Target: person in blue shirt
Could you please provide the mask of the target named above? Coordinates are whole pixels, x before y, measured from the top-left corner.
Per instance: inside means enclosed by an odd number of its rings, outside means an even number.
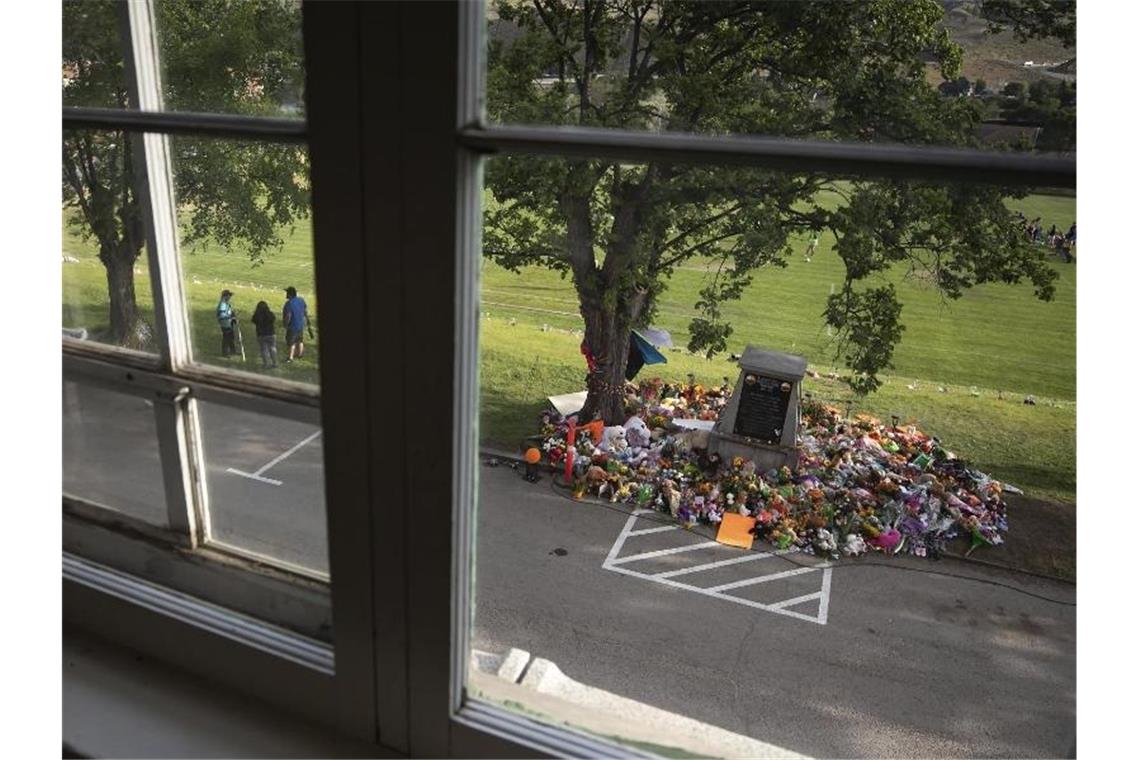
[[[230,303],[230,299],[233,295],[230,290],[226,289],[221,292],[220,300],[216,308],[216,317],[222,333],[222,356],[227,357],[236,353],[234,326],[236,312]]]
[[[298,296],[295,287],[290,286],[285,289],[287,298],[282,311],[288,354],[284,362],[291,362],[296,358],[302,358],[304,351],[304,333],[307,326],[311,337],[312,332],[306,303],[302,297]]]

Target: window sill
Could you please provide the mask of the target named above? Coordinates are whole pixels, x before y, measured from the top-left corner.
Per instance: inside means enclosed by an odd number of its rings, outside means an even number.
[[[401,756],[385,748],[341,737],[263,703],[110,643],[72,627],[65,627],[63,639],[63,744],[76,754],[92,757],[397,757]]]

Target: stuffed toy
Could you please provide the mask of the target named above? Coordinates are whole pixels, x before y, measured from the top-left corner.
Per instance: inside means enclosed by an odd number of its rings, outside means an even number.
[[[662,483],[661,490],[665,504],[673,517],[677,517],[680,506],[680,492],[677,488],[676,484],[671,480],[666,480]]]
[[[828,529],[824,528],[818,528],[815,532],[815,538],[813,542],[814,547],[820,552],[826,554],[830,554],[836,550],[836,542],[834,537]]]
[[[633,416],[628,419],[624,425],[625,435],[625,439],[631,447],[639,448],[648,447],[651,439],[651,433],[648,426],[640,417]]]
[[[866,545],[862,537],[857,534],[848,534],[845,538],[845,542],[842,548],[842,553],[847,556],[858,556],[866,551]]]
[[[599,449],[608,452],[616,454],[626,451],[628,448],[624,427],[617,425],[604,428],[602,439]]]

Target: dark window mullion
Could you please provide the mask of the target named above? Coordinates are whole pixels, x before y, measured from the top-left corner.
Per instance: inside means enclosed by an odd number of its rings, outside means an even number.
[[[579,127],[486,126],[472,125],[459,129],[458,140],[462,146],[481,153],[521,153],[723,165],[750,165],[795,172],[825,172],[829,175],[886,176],[935,181],[957,181],[1043,187],[1076,188],[1076,157],[1071,155],[1013,153],[941,146],[834,142],[740,135],[726,136],[641,132]]]
[[[64,129],[110,129],[134,132],[149,132],[271,141],[304,142],[308,135],[308,123],[304,120],[208,113],[134,110],[82,107],[63,107],[62,112]]]

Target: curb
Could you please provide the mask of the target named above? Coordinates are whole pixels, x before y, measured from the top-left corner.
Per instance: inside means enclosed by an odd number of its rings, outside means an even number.
[[[967,564],[972,564],[1038,578],[1067,584],[1076,587],[1077,580],[1026,570],[1003,564],[946,552],[941,556]]]
[[[799,759],[806,756],[678,714],[669,712],[577,681],[568,676],[553,662],[512,647],[505,656],[473,649],[471,653],[471,669],[494,678],[480,679],[491,697],[504,704],[514,702],[549,721],[558,722],[611,739],[653,745],[666,750],[676,750],[702,757]]]
[[[514,461],[523,464],[525,460],[521,454],[508,452],[503,450],[486,447],[479,447],[479,453],[480,457],[491,457]]]

